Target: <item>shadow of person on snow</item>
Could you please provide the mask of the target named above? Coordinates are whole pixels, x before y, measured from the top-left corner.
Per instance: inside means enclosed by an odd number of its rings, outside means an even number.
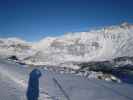
[[[39,69],[34,69],[30,74],[30,78],[29,79],[27,91],[26,96],[27,96],[27,100],[38,100],[39,94],[39,78],[41,77],[41,73]]]

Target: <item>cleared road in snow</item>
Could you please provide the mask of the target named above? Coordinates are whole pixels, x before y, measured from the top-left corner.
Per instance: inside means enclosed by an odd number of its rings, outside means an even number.
[[[65,75],[52,72],[45,71],[42,69],[40,69],[42,76],[41,76],[39,81],[40,95],[39,100],[133,100],[133,94],[132,96],[133,90],[133,85],[123,84],[125,83],[120,84],[109,82],[102,81],[98,80],[88,80],[81,77],[78,77],[73,75],[63,74]],[[27,88],[29,76],[29,72],[30,73],[32,69],[30,68],[26,68],[12,62],[4,60],[0,60],[0,100],[26,100],[26,96],[25,96]]]

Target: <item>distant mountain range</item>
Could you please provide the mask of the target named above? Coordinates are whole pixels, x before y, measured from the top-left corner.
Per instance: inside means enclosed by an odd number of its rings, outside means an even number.
[[[88,31],[90,32],[81,32],[69,33],[61,36],[55,37],[47,37],[37,42],[32,43],[28,42],[25,41],[18,38],[1,38],[0,41],[0,56],[4,58],[7,58],[12,56],[16,56],[18,59],[27,64],[40,65],[47,65],[66,66],[75,69],[78,67],[74,65],[73,66],[73,62],[80,62],[101,61],[114,59],[114,58],[126,56],[129,57],[133,56],[133,25],[126,23],[124,23],[120,25],[116,25],[100,28],[102,29],[92,30]]]

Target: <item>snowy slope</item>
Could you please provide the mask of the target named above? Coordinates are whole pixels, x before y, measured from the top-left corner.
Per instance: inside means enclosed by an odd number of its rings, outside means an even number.
[[[0,39],[0,55],[4,56],[7,55],[15,55],[26,63],[28,64],[41,65],[47,65],[68,66],[73,68],[77,68],[77,66],[73,66],[72,62],[83,62],[94,61],[109,60],[113,58],[125,56],[133,56],[133,29],[133,25],[126,23],[122,23],[124,24],[118,25],[110,26],[95,30],[92,30],[88,32],[81,32],[69,33],[62,36],[54,37],[47,37],[37,42],[33,43],[24,42],[23,40],[17,39]]]
[[[133,25],[130,25],[126,23],[125,23],[118,26],[112,26],[103,28],[98,30],[94,30],[87,32],[69,33],[65,35],[57,37],[51,37],[45,38],[39,42],[37,42],[34,46],[33,44],[33,48],[37,50],[38,52],[34,55],[26,59],[26,63],[43,64],[59,65],[63,63],[74,62],[81,62],[105,60],[123,56],[133,56],[133,32]]]
[[[119,84],[115,83],[102,81],[98,80],[88,80],[81,77],[77,77],[73,75],[64,74],[64,75],[52,72],[46,71],[42,69],[40,69],[42,75],[39,81],[39,86],[40,90],[39,94],[40,94],[39,100],[113,100],[133,100],[133,96],[132,95],[133,89],[132,85],[125,84],[123,83]],[[0,59],[0,100],[26,100],[25,94],[27,89],[29,74],[32,69],[24,67],[21,66],[12,62]]]
[[[8,57],[14,55],[15,55],[20,59],[22,59],[28,56],[33,55],[34,51],[32,48],[32,43],[30,43],[18,38],[0,38],[0,57],[4,57],[2,58]]]

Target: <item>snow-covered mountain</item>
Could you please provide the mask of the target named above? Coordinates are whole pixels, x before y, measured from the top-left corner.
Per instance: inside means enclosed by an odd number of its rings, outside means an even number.
[[[118,25],[110,26],[95,30],[92,30],[88,32],[81,32],[69,33],[62,36],[54,37],[47,37],[35,43],[29,43],[19,39],[0,39],[0,54],[4,55],[8,54],[12,55],[16,55],[17,57],[21,57],[21,58],[24,62],[28,64],[43,65],[63,65],[68,64],[75,68],[76,68],[76,66],[72,66],[71,62],[83,62],[94,61],[109,60],[113,58],[125,56],[133,56],[133,25],[126,23],[122,23],[124,24]],[[9,51],[8,52],[8,53],[5,52]]]
[[[32,82],[28,82],[28,78],[37,75],[39,71],[41,76],[39,80],[39,85],[40,95],[39,100],[44,100],[42,99],[51,100],[59,99],[62,100],[82,100],[82,99],[86,100],[90,99],[94,100],[105,99],[111,100],[112,95],[114,100],[133,100],[132,93],[132,86],[128,83],[133,84],[133,50],[132,52],[133,46],[133,25],[125,23],[124,24],[106,27],[96,30],[92,30],[88,32],[69,33],[62,36],[54,37],[48,37],[43,39],[38,42],[34,43],[30,43],[18,38],[0,38],[0,85],[1,83],[0,90],[0,96],[2,100],[19,100],[27,100],[25,95],[27,90],[27,86],[30,86]],[[118,82],[126,82],[120,84],[116,83],[94,80],[93,78],[102,80]],[[35,70],[38,71],[34,75],[30,74],[31,70],[34,69],[34,65],[38,65]],[[32,67],[27,67],[27,64],[31,64]],[[99,92],[102,92],[102,94],[99,95]]]
[[[133,32],[133,25],[130,25],[126,23],[125,23],[118,26],[112,26],[104,28],[98,30],[94,30],[87,32],[69,33],[65,35],[57,37],[51,37],[45,38],[37,43],[33,45],[33,48],[37,50],[38,52],[34,55],[25,60],[29,62],[31,62],[37,64],[55,64],[55,65],[68,62],[84,62],[97,60],[95,61],[104,60],[105,60],[123,56],[133,56]]]
[[[8,57],[13,55],[19,57],[17,58],[22,59],[31,55],[33,55],[34,51],[33,51],[31,43],[29,43],[21,39],[17,38],[0,38],[0,57],[4,57],[2,58]]]

